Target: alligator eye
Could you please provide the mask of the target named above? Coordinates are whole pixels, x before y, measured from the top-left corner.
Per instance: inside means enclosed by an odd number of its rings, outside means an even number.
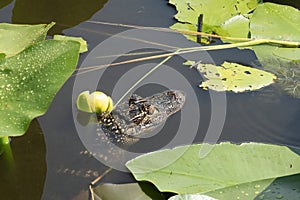
[[[104,93],[99,91],[96,91],[90,94],[90,92],[89,91],[85,91],[81,93],[80,93],[78,97],[76,102],[78,110],[85,112],[101,114],[105,112],[110,112],[113,108],[113,102],[111,98]]]

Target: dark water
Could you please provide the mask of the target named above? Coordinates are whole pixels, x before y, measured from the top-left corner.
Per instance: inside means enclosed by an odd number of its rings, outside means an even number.
[[[150,138],[143,139],[127,149],[132,152],[139,153],[152,151],[165,147],[175,138],[181,118],[187,114],[194,117],[192,110],[199,110],[200,119],[196,123],[191,116],[186,123],[193,123],[196,127],[195,135],[191,136],[190,128],[184,129],[182,139],[170,145],[187,144],[191,142],[198,143],[203,141],[212,142],[230,141],[237,143],[252,141],[287,145],[296,147],[300,147],[300,126],[298,122],[300,118],[300,100],[281,93],[274,85],[258,91],[239,94],[226,93],[226,101],[220,101],[225,97],[217,93],[209,93],[198,88],[201,78],[194,70],[182,66],[183,58],[176,56],[165,64],[176,71],[163,72],[166,68],[161,68],[150,76],[155,82],[144,84],[135,89],[137,93],[143,96],[148,96],[166,89],[164,77],[159,78],[161,74],[172,73],[179,73],[189,81],[185,84],[191,85],[188,91],[184,89],[185,85],[175,78],[169,83],[176,89],[183,89],[186,93],[187,103],[183,111],[171,117],[165,124],[160,133]],[[76,119],[76,113],[73,113],[74,105],[72,100],[74,91],[79,93],[83,89],[90,89],[90,80],[99,77],[99,71],[80,75],[82,83],[78,89],[74,88],[76,76],[72,76],[56,96],[47,113],[38,119],[43,135],[36,120],[32,125],[25,137],[12,139],[12,150],[15,160],[15,172],[8,172],[5,176],[1,176],[0,199],[87,199],[88,195],[87,191],[89,183],[108,168],[95,158],[88,152],[90,146],[85,146],[89,141],[99,149],[103,148],[87,135],[95,129],[95,126],[81,127],[83,131],[79,133],[76,127],[80,126]],[[111,36],[129,29],[86,22],[86,20],[101,21],[147,26],[168,27],[175,22],[172,16],[176,13],[174,7],[170,6],[163,0],[132,0],[88,1],[45,1],[41,2],[33,0],[17,1],[1,1],[0,17],[2,21],[18,23],[39,23],[53,21],[57,21],[58,25],[51,33],[63,33],[67,35],[80,36],[88,41],[90,52],[82,55],[79,62],[79,66],[91,66],[106,63],[105,59],[92,60],[97,56],[97,45]],[[144,69],[150,69],[149,63],[159,63],[162,59],[158,59],[148,62],[143,62],[123,65],[105,70],[97,87],[111,95],[117,86],[122,92],[122,85],[118,87],[118,82],[124,74],[135,68],[137,73],[142,73],[138,66],[145,65]],[[198,55],[204,61],[213,61],[218,65],[225,60],[255,66],[256,60],[254,53],[248,50],[235,50],[217,51],[189,55],[191,59]],[[194,45],[183,37],[177,34],[160,33],[159,39],[170,45],[187,47]],[[131,175],[117,170],[113,171],[103,178],[103,182],[123,183],[135,181]],[[210,130],[211,118],[216,118],[215,124],[221,124],[225,105],[226,116],[220,136],[207,134]],[[162,48],[149,43],[147,51],[154,51]],[[115,62],[127,60],[127,57],[118,57]],[[108,159],[118,161],[118,157],[108,155]],[[139,77],[128,76],[134,83]],[[292,1],[292,5],[299,7],[299,1]],[[109,48],[101,56],[110,55]],[[115,100],[122,94],[117,92]],[[117,46],[126,39],[118,41]],[[151,32],[150,37],[158,33]],[[7,178],[16,174],[14,178]]]

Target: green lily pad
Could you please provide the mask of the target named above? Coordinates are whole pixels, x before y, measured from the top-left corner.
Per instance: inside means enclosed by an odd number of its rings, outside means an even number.
[[[249,67],[234,63],[225,62],[220,66],[216,66],[212,64],[199,64],[197,68],[204,76],[207,80],[201,83],[200,87],[206,90],[211,89],[217,91],[232,91],[237,93],[240,92],[257,90],[268,85],[272,84],[276,78],[274,74],[261,70],[254,68]]]
[[[78,52],[82,53],[88,51],[87,44],[87,43],[83,38],[79,37],[64,36],[62,35],[54,35],[53,38],[55,40],[68,40],[68,41],[70,40],[75,41],[80,43],[80,51]]]
[[[240,199],[254,199],[249,197],[258,196],[274,179],[300,173],[300,156],[286,147],[277,145],[254,143],[246,143],[238,145],[227,143],[215,144],[217,145],[205,144],[199,144],[177,147],[173,149],[163,150],[146,154],[129,161],[125,164],[133,174],[136,179],[140,181],[142,180],[149,181],[155,184],[160,191],[174,192],[179,194],[194,193],[206,194],[215,198],[228,190],[239,191],[239,194],[248,193],[240,197]],[[208,147],[212,150],[204,157],[200,157],[200,149]],[[223,200],[229,198],[219,198]]]
[[[265,3],[257,6],[257,8],[255,9],[251,18],[250,29],[252,38],[267,39],[285,40],[292,41],[296,41],[300,42],[300,30],[299,26],[300,16],[300,11],[297,9],[290,6],[282,5],[271,3]]]
[[[254,9],[261,2],[258,0],[247,0],[243,1],[231,0],[227,1],[211,0],[192,0],[188,2],[177,0],[169,0],[169,3],[175,5],[178,12],[174,17],[180,22],[175,24],[170,28],[177,29],[181,29],[195,31],[197,30],[198,18],[199,14],[203,14],[203,24],[202,31],[208,33],[216,33],[220,35],[226,36],[230,36],[230,33],[234,33],[236,35],[241,29],[234,30],[227,24],[232,20],[237,20],[238,23],[242,23],[244,28],[246,23],[240,17],[236,18],[232,18],[235,16],[241,16],[247,14]],[[242,32],[249,32],[249,27],[245,27],[247,28]],[[185,23],[190,25],[179,25]],[[189,37],[194,40],[196,37]]]
[[[122,200],[126,199],[135,200],[151,200],[151,198],[145,194],[137,183],[131,183],[127,184],[103,184],[99,186],[94,189],[95,196],[96,196],[102,200]]]
[[[10,57],[14,55],[15,55],[23,50],[27,47],[38,42],[45,40],[46,35],[49,29],[54,26],[55,22],[54,24],[53,22],[49,24],[29,25],[22,25],[1,23],[0,26],[0,41],[1,39],[0,48],[0,53],[2,53],[6,54],[6,57]]]
[[[300,174],[296,174],[298,175],[288,176],[276,179],[271,179],[261,180],[249,183],[241,184],[237,186],[233,186],[222,189],[217,190],[206,193],[208,195],[213,197],[217,199],[228,200],[235,199],[252,200],[271,199],[269,200],[278,199],[288,200],[293,199],[300,199],[300,192],[297,192],[297,188],[299,188],[300,182]]]
[[[243,15],[236,15],[223,23],[221,26],[222,29],[226,31],[228,36],[232,37],[241,38],[248,38],[249,32],[249,26],[250,22],[249,18],[248,18]]]
[[[300,48],[277,48],[275,49],[274,49],[273,53],[274,55],[283,59],[285,59],[293,61],[300,61]]]
[[[74,41],[67,41],[48,40],[34,44],[15,56],[5,59],[0,65],[0,137],[7,136],[19,136],[25,133],[32,119],[45,113],[55,95],[69,77],[74,71],[78,60],[80,44]]]
[[[254,11],[250,21],[250,30],[252,38],[264,39],[268,39],[283,40],[300,42],[300,30],[299,26],[300,16],[300,11],[297,9],[290,6],[281,5],[272,3],[265,3],[259,5]],[[299,49],[295,48],[270,47],[270,49],[266,51],[264,50],[259,50],[264,46],[257,46],[253,48],[258,58],[266,57],[265,55],[267,51],[270,55],[267,57],[273,56],[286,59],[293,60],[300,60]]]
[[[168,199],[171,200],[217,200],[213,198],[205,195],[197,194],[183,194],[179,195],[176,195]]]
[[[197,31],[197,30],[196,26],[191,24],[185,23],[176,23],[171,26],[170,27],[171,29],[178,30],[184,30],[193,31]],[[195,35],[184,35],[186,38],[192,41],[196,42],[197,40],[197,36]]]

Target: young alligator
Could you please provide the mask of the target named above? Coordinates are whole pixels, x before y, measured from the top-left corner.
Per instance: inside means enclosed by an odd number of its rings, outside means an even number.
[[[143,98],[135,94],[130,97],[128,101],[118,105],[112,112],[104,114],[98,117],[100,124],[101,128],[107,137],[111,138],[115,142],[123,144],[130,143],[137,141],[139,136],[146,133],[151,131],[167,120],[168,117],[181,109],[185,101],[185,94],[181,91],[175,90],[171,90],[160,93],[154,95],[150,97]]]

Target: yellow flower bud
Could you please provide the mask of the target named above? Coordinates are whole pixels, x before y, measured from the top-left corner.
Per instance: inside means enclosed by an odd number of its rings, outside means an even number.
[[[77,105],[77,109],[81,111],[91,113],[93,112],[90,106],[89,101],[89,95],[90,97],[89,91],[85,91],[81,93],[80,93],[77,98],[76,105]]]
[[[111,98],[104,93],[99,91],[96,91],[91,94],[89,94],[89,91],[84,91],[78,96],[77,101],[77,106],[78,110],[85,111],[83,112],[95,113],[99,114],[110,111],[113,109],[113,102]]]

